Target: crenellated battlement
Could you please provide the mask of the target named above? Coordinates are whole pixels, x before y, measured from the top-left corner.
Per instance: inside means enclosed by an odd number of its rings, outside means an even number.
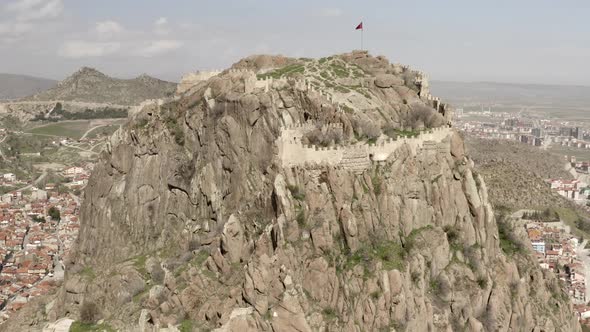
[[[228,73],[231,74],[255,74],[253,70],[249,69],[239,68],[230,68],[229,70],[228,68]]]
[[[452,133],[452,129],[447,127],[435,128],[425,131],[414,137],[407,137],[401,136],[396,139],[388,138],[375,143],[366,143],[350,145],[341,145],[330,147],[325,147],[303,144],[301,140],[306,131],[317,127],[311,123],[282,127],[277,143],[279,150],[279,157],[284,167],[315,165],[321,165],[333,167],[342,167],[359,173],[371,166],[371,162],[382,162],[386,160],[400,147],[407,145],[414,154],[421,150],[428,151],[434,150],[441,153],[448,151],[448,143],[442,142]],[[323,127],[342,128],[342,124],[330,124]]]
[[[310,121],[309,121],[302,124],[298,124],[288,125],[281,128],[282,132],[284,132],[287,130],[293,130],[297,129],[306,130],[312,130],[316,128],[316,124]],[[333,128],[336,129],[343,129],[343,124],[341,123],[330,123],[328,124],[322,125],[321,130]]]
[[[420,89],[418,93],[419,96],[423,98],[430,95],[429,84],[429,79],[427,75],[424,72],[416,70],[417,71],[413,71],[414,75],[415,75],[413,83]]]
[[[274,84],[281,85],[289,84],[294,86],[296,90],[305,91],[311,90],[311,85],[309,81],[290,77],[281,76],[280,78],[266,77],[258,77],[255,83],[255,87],[259,89],[264,89],[267,93]]]
[[[422,84],[428,82],[428,77],[424,72],[420,71],[414,71],[415,75],[414,82],[416,84]]]

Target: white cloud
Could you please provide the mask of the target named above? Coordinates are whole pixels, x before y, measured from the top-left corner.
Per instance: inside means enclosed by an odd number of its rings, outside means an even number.
[[[113,21],[105,21],[101,22],[98,22],[95,27],[95,31],[99,36],[99,37],[107,39],[122,33],[124,30],[123,26],[117,22]]]
[[[11,22],[7,23],[0,23],[0,36],[15,36],[13,37],[19,36],[32,30],[33,26],[31,24],[19,22]]]
[[[25,12],[30,10],[42,4],[43,4],[43,0],[18,0],[8,3],[4,6],[7,11],[14,12]]]
[[[183,42],[176,40],[158,40],[152,42],[147,46],[138,50],[135,55],[146,57],[151,57],[156,56],[167,53],[174,50],[178,49],[183,46]]]
[[[17,21],[36,21],[57,18],[64,10],[63,0],[17,0],[6,5],[5,7],[7,11],[13,13]]]
[[[314,16],[325,17],[337,17],[342,16],[343,12],[341,9],[337,8],[322,8],[318,9],[313,12]]]
[[[0,43],[12,43],[16,42],[20,40],[24,34],[28,33],[33,30],[33,25],[27,23],[15,22],[10,22],[6,23],[0,23]]]
[[[155,26],[159,26],[166,25],[168,23],[168,19],[165,17],[161,17],[157,19],[155,23],[157,25]]]
[[[63,0],[17,0],[4,5],[0,7],[0,20],[5,19],[0,24],[0,42],[13,42],[21,39],[26,34],[33,32],[38,24],[49,24],[46,21],[54,19],[60,16],[63,10]]]
[[[158,35],[162,36],[166,35],[170,33],[170,31],[168,23],[168,19],[165,17],[160,17],[155,21],[154,26],[154,32]]]
[[[58,53],[61,57],[72,58],[101,57],[114,54],[119,51],[121,47],[120,43],[112,42],[99,42],[77,41],[69,41],[62,45]]]

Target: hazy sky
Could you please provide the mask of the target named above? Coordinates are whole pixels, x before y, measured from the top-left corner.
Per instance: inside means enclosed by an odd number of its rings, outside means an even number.
[[[353,29],[362,19],[365,27],[364,44],[374,55],[385,55],[393,62],[405,63],[428,72],[432,80],[493,81],[590,85],[590,0],[460,0],[380,1],[239,0],[0,0],[0,72],[27,74],[60,79],[86,64],[116,77],[130,77],[145,73],[176,81],[183,73],[200,69],[225,68],[245,56],[258,53],[280,54],[299,57],[318,57],[360,48],[360,32]]]

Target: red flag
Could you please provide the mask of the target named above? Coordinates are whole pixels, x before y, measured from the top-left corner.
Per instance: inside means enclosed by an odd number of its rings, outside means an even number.
[[[358,25],[355,29],[356,30],[363,30],[363,23],[362,22],[359,24]]]

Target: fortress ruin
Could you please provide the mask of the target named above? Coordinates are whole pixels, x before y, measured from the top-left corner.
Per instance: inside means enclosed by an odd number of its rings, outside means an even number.
[[[312,122],[298,125],[283,127],[280,136],[277,140],[279,155],[278,155],[283,167],[303,166],[310,167],[321,167],[325,166],[340,167],[359,173],[370,167],[372,162],[384,162],[398,149],[404,145],[408,146],[414,154],[422,150],[446,153],[450,150],[449,141],[444,140],[452,134],[452,128],[446,127],[434,128],[420,133],[415,137],[400,137],[396,139],[386,139],[374,144],[364,143],[344,146],[324,147],[302,144],[302,137],[316,127]],[[341,124],[329,124],[330,127],[341,128]]]

